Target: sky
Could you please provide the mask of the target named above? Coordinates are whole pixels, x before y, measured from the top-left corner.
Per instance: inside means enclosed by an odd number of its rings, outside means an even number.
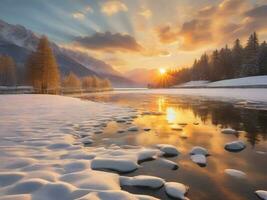
[[[193,61],[205,52],[209,53],[213,49],[222,47],[227,43],[230,47],[236,38],[240,38],[244,45],[250,33],[256,30],[261,41],[267,40],[267,0],[0,0],[0,19],[13,24],[19,24],[39,34],[45,34],[53,41],[64,47],[83,52],[102,60],[111,65],[119,71],[124,72],[137,68],[151,69],[156,68],[166,68],[187,67],[192,65]]]

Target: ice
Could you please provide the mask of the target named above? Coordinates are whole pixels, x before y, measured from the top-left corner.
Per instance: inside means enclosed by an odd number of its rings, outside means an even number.
[[[262,190],[259,190],[255,191],[256,195],[261,199],[263,200],[267,200],[267,191]]]
[[[162,178],[152,176],[142,175],[138,175],[140,176],[130,177],[121,176],[120,181],[120,182],[122,186],[135,186],[144,187],[155,188],[153,189],[159,188],[163,186],[165,182]]]
[[[174,198],[177,198],[183,200],[187,200],[188,198],[184,195],[188,192],[189,188],[189,187],[184,185],[184,184],[176,182],[166,182],[164,188],[165,186],[165,190],[168,195]]]
[[[246,173],[243,172],[239,170],[233,169],[225,169],[225,173],[231,176],[238,178],[246,178]]]
[[[232,141],[234,142],[230,142],[226,144],[225,145],[225,149],[228,151],[237,152],[241,151],[246,148],[246,146],[244,142],[242,141]]]

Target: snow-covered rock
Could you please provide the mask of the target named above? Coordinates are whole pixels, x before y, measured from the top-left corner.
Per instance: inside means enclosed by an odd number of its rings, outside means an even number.
[[[160,149],[160,151],[164,152],[164,156],[177,156],[179,155],[179,151],[178,150],[175,146],[168,144],[160,144],[156,146]]]
[[[246,173],[243,172],[239,170],[233,169],[225,169],[224,172],[229,175],[237,178],[246,178]]]
[[[263,200],[267,200],[267,191],[262,190],[259,190],[255,191],[256,195],[261,199]]]
[[[236,134],[237,132],[237,131],[231,128],[224,128],[226,129],[222,129],[221,132],[225,134]]]
[[[166,193],[170,196],[174,198],[177,198],[183,200],[189,199],[186,197],[185,196],[189,189],[189,187],[184,185],[184,184],[176,182],[166,182],[164,186],[165,188]]]
[[[234,142],[230,142],[226,144],[225,143],[225,148],[227,151],[236,152],[242,151],[242,150],[246,148],[246,146],[244,142],[242,141],[232,141]]]
[[[133,127],[129,127],[128,130],[128,131],[135,132],[139,130],[137,126],[131,126]]]
[[[89,145],[93,143],[93,139],[92,141],[91,137],[85,137],[79,140],[79,141],[83,143],[85,145]]]
[[[192,161],[200,166],[206,166],[207,162],[207,160],[205,156],[201,154],[195,154],[190,156]]]
[[[159,188],[163,186],[165,182],[162,178],[152,176],[142,175],[138,175],[140,176],[129,177],[121,176],[120,178],[120,182],[122,186],[132,186],[145,187],[154,188]]]
[[[157,161],[159,161],[161,165],[165,166],[172,169],[173,170],[179,169],[178,168],[178,167],[177,163],[173,162],[173,161],[162,158],[161,158]]]
[[[107,169],[116,171],[124,173],[130,172],[135,170],[139,167],[137,163],[134,161],[130,159],[126,159],[116,158],[112,157],[114,158],[97,158],[93,159],[91,165],[92,169]]]
[[[203,147],[197,146],[196,146],[192,148],[190,152],[191,155],[200,154],[206,156],[210,155],[209,154],[207,149]]]

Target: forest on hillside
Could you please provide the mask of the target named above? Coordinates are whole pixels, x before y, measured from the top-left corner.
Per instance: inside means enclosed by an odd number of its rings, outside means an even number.
[[[215,81],[234,78],[238,78],[250,76],[267,75],[267,44],[265,40],[260,44],[256,31],[250,35],[245,46],[242,46],[241,42],[238,38],[235,41],[232,48],[229,48],[227,44],[224,48],[214,50],[211,54],[204,53],[200,58],[195,60],[193,65],[189,68],[177,69],[173,69],[168,71],[168,81],[160,82],[156,83],[160,87],[166,87],[183,83],[190,81],[201,80]]]
[[[38,46],[34,52],[29,56],[25,65],[26,73],[26,77],[22,82],[28,86],[33,86],[35,93],[51,93],[55,94],[65,90],[72,91],[82,90],[90,90],[96,88],[111,88],[111,82],[107,79],[102,79],[96,76],[88,76],[81,78],[77,77],[74,73],[70,72],[68,75],[64,76],[61,75],[57,62],[48,40],[46,37],[42,37],[39,42]],[[17,67],[12,57],[5,55],[0,55],[0,86],[19,86],[19,81],[18,81],[21,77],[20,71]]]

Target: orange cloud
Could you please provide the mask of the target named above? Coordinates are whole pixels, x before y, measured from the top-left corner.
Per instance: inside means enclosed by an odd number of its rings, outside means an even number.
[[[105,14],[109,16],[110,16],[119,12],[124,12],[128,11],[128,8],[123,2],[115,0],[110,0],[112,1],[108,1],[103,4],[102,3],[101,11]]]

